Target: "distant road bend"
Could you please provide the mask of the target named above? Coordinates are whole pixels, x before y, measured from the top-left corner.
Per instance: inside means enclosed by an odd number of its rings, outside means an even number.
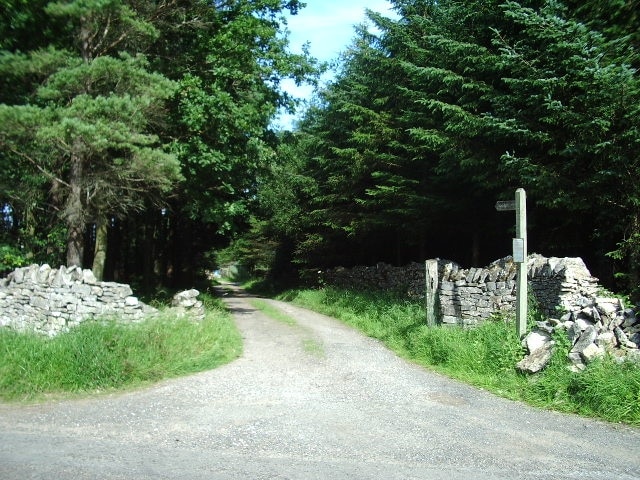
[[[219,369],[165,382],[140,391],[29,406],[0,405],[0,479],[419,479],[452,480],[460,479],[615,480],[640,479],[640,430],[536,409],[497,397],[422,369],[399,358],[377,342],[328,317],[276,301],[267,300],[297,320],[295,326],[276,321],[255,310],[244,293],[234,287],[225,298],[245,339],[244,353],[240,359]]]

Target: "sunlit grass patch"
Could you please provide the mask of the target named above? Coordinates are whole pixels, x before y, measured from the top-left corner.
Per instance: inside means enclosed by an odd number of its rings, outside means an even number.
[[[272,306],[266,301],[262,299],[254,298],[249,299],[249,303],[255,308],[271,318],[278,321],[291,326],[296,325],[296,320],[288,315],[277,308]]]
[[[303,341],[303,347],[304,351],[313,356],[319,358],[325,358],[325,353],[323,345],[317,340],[313,338],[305,338]]]
[[[169,378],[211,369],[237,358],[241,352],[241,338],[229,314],[220,308],[215,299],[204,299],[208,307],[205,319],[197,322],[187,318],[178,318],[169,311],[139,323],[126,325],[114,320],[87,321],[67,332],[52,338],[0,329],[0,397],[4,400],[36,400],[46,395],[55,394],[82,393],[129,388]]]

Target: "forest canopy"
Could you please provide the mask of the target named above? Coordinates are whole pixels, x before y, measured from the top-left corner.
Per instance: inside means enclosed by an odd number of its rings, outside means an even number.
[[[284,15],[304,8],[303,2],[274,0],[44,1],[5,0],[0,18],[0,159],[4,172],[0,196],[3,212],[0,245],[0,268],[28,260],[90,265],[108,278],[137,279],[146,286],[191,282],[195,275],[224,261],[240,261],[256,274],[297,281],[305,273],[337,265],[403,263],[441,256],[468,265],[481,265],[510,253],[513,217],[494,210],[495,201],[511,199],[516,188],[526,188],[529,200],[529,249],[545,255],[582,256],[592,271],[611,287],[638,295],[640,264],[640,193],[638,149],[640,144],[639,1],[392,0],[393,19],[369,10],[367,23],[355,27],[353,41],[340,58],[337,76],[321,88],[293,131],[274,131],[273,121],[279,108],[294,108],[293,100],[279,88],[283,78],[314,82],[320,69],[316,60],[289,52]]]
[[[269,126],[279,108],[292,109],[295,101],[278,86],[282,78],[313,82],[318,70],[317,62],[306,54],[291,54],[285,32],[285,14],[295,14],[303,4],[297,1],[251,0],[118,0],[36,1],[4,0],[0,20],[0,160],[4,172],[0,192],[0,203],[3,207],[0,270],[25,261],[93,267],[99,278],[139,279],[147,286],[161,282],[183,283],[191,281],[203,263],[203,256],[245,226],[255,194],[257,171],[274,152],[277,141]]]
[[[307,111],[297,130],[283,140],[278,158],[261,190],[262,219],[259,230],[280,239],[283,253],[297,265],[312,270],[340,264],[404,263],[438,257],[478,266],[509,254],[515,218],[494,210],[495,201],[513,199],[514,191],[522,186],[529,195],[529,250],[547,255],[582,256],[595,274],[612,287],[638,292],[640,257],[639,107],[638,1],[573,2],[569,1],[426,1],[392,1],[399,18],[390,19],[370,11],[368,24],[359,27],[351,45],[344,53],[337,79],[319,91],[314,106]]]

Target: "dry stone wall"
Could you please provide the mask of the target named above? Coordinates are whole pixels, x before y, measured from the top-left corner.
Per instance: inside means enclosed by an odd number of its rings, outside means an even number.
[[[345,288],[354,288],[364,290],[381,290],[399,292],[407,295],[411,298],[419,298],[424,296],[425,286],[425,268],[423,264],[414,263],[401,267],[396,267],[383,263],[379,263],[374,266],[358,266],[351,268],[338,267],[325,271],[319,272],[319,280],[321,284]]]
[[[515,308],[517,267],[510,256],[494,262],[487,267],[463,269],[453,262],[439,262],[439,281],[438,298],[440,306],[440,318],[443,323],[454,324],[472,325],[498,312],[511,311]],[[597,279],[591,275],[581,258],[547,258],[533,253],[527,260],[527,275],[531,293],[546,316],[556,316],[558,312],[571,311],[578,307],[583,308],[597,293],[600,288]]]
[[[135,298],[129,285],[112,282],[98,282],[91,271],[73,267],[62,267],[53,270],[49,265],[32,265],[14,271],[0,281],[0,327],[8,327],[20,331],[30,331],[51,336],[64,332],[90,318],[113,316],[125,322],[136,322],[158,311]],[[204,317],[204,309],[201,302],[196,299],[199,292],[194,289],[176,295],[173,305],[177,310],[178,314],[187,313],[197,318]]]
[[[510,256],[491,263],[488,267],[465,269],[453,261],[437,259],[438,270],[437,289],[438,316],[441,323],[450,324],[473,325],[497,312],[511,311],[515,308],[517,267]],[[597,279],[593,278],[581,258],[548,258],[534,254],[528,258],[528,280],[531,292],[546,315],[551,316],[584,308],[596,295],[600,288]],[[358,267],[347,269],[341,267],[320,273],[321,283],[342,287],[347,286],[366,290],[375,289],[398,291],[413,298],[424,298],[426,285],[425,264],[413,263],[404,267],[397,267],[381,264],[371,267]]]
[[[590,361],[609,352],[615,356],[640,358],[640,315],[617,299],[601,294],[603,290],[580,258],[548,258],[535,254],[528,257],[527,272],[530,291],[548,320],[540,322],[523,342],[529,354],[518,366],[521,370],[535,373],[544,367],[551,357],[554,332],[565,331],[572,345],[569,357],[575,369],[580,370]],[[436,285],[436,317],[441,324],[474,325],[496,313],[513,311],[515,307],[517,267],[510,256],[494,262],[487,267],[464,269],[454,262],[443,260],[434,260],[437,264],[437,280],[429,279],[430,285]],[[427,282],[425,265],[416,263],[403,267],[392,267],[381,264],[374,267],[340,268],[321,273],[321,281],[329,285],[353,287],[363,289],[382,289],[402,292],[413,298],[425,298]]]
[[[464,269],[454,262],[446,261],[438,261],[438,286],[437,297],[440,321],[445,324],[452,324],[473,325],[497,312],[512,310],[515,303],[516,267],[509,257],[495,262],[485,268],[476,268]]]

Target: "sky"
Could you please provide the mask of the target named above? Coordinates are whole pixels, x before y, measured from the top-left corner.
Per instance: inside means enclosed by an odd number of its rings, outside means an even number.
[[[365,12],[367,8],[387,16],[394,16],[390,3],[386,0],[304,0],[307,5],[296,14],[287,16],[291,52],[300,53],[305,42],[310,42],[310,54],[319,60],[328,62],[337,58],[349,45],[354,36],[354,26],[361,23],[366,19]],[[284,90],[296,97],[307,99],[311,96],[312,86],[296,86],[293,81],[288,80],[282,83]],[[290,127],[294,119],[291,115],[282,115],[277,123],[285,127]],[[328,81],[332,76],[330,72],[322,78]]]

